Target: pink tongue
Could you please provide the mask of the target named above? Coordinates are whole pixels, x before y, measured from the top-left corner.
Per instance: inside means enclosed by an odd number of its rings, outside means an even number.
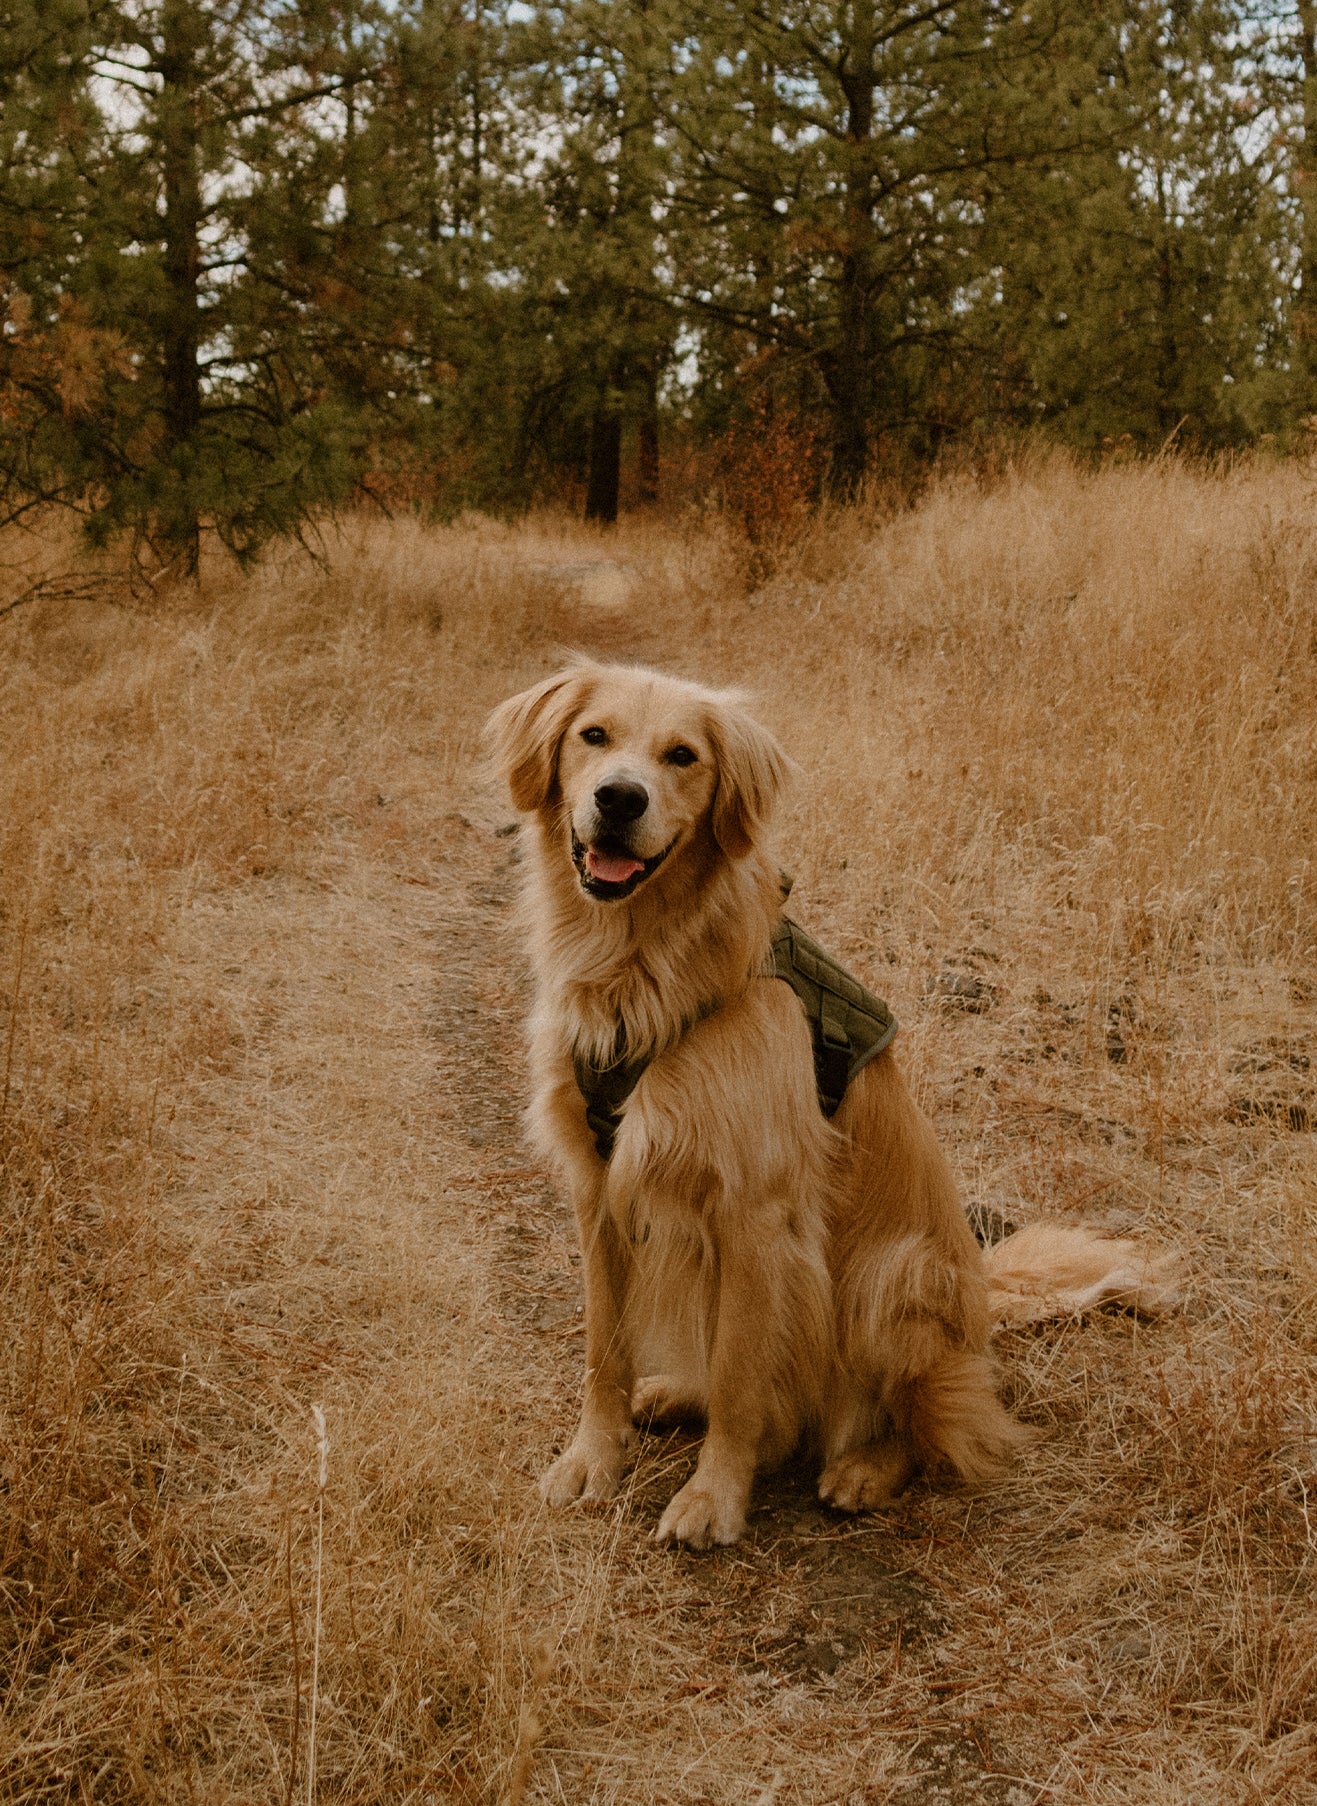
[[[591,875],[603,882],[615,884],[624,882],[643,869],[643,861],[624,855],[612,855],[592,848],[587,851],[587,865]]]

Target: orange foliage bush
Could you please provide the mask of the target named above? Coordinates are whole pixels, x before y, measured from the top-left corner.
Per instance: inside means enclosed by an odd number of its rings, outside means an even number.
[[[761,392],[745,415],[726,431],[719,446],[720,488],[724,507],[742,525],[747,542],[746,573],[752,582],[766,581],[776,569],[785,550],[801,537],[808,524],[819,485],[821,454],[816,428],[804,420],[775,406],[772,396]]]

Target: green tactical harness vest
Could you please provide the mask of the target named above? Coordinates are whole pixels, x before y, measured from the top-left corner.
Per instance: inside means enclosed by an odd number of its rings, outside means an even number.
[[[790,918],[782,916],[773,930],[771,962],[764,972],[790,984],[803,1008],[812,1033],[816,1082],[821,1110],[829,1119],[835,1114],[851,1081],[864,1066],[889,1046],[899,1026],[885,1003],[873,996]],[[602,1159],[610,1158],[623,1107],[649,1063],[650,1055],[628,1061],[624,1056],[601,1068],[574,1051],[572,1068],[585,1103],[587,1120]],[[701,1011],[697,1021],[713,1013],[716,1006]]]

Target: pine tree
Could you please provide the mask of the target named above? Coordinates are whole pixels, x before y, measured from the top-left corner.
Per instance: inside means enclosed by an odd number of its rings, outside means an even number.
[[[210,532],[243,558],[354,495],[516,506],[570,472],[592,519],[615,516],[629,447],[642,500],[655,495],[664,382],[672,381],[691,430],[783,446],[823,444],[833,493],[853,494],[886,446],[923,458],[955,436],[1035,424],[1079,442],[1231,444],[1317,409],[1317,102],[1317,24],[1302,0],[785,0],[568,0],[542,9],[522,0],[11,0],[0,21],[0,521],[57,501],[80,510],[95,537],[130,532],[142,561],[190,574]],[[795,507],[812,477],[793,473]]]
[[[526,116],[537,141],[535,186],[525,192],[515,262],[521,331],[537,353],[528,369],[519,458],[528,465],[567,466],[584,476],[586,517],[607,522],[617,516],[623,437],[636,438],[642,499],[653,499],[657,487],[659,385],[672,353],[675,325],[665,276],[662,213],[668,190],[668,154],[661,137],[661,87],[669,55],[670,15],[659,0],[576,0],[575,4],[542,16],[527,29],[521,51]]]
[[[1071,103],[1054,75],[1074,63],[1090,26],[1067,26],[1065,9],[1016,9],[986,0],[828,0],[828,4],[745,5],[724,2],[690,15],[683,81],[674,94],[670,125],[681,147],[680,199],[710,227],[684,282],[686,304],[726,369],[766,362],[795,366],[794,384],[812,385],[828,421],[833,488],[845,495],[862,480],[879,436],[896,433],[929,450],[942,433],[938,392],[950,388],[981,269],[984,188],[997,172],[1063,154],[1084,141],[1086,102]]]
[[[1118,15],[1093,68],[1099,125],[1092,146],[1048,169],[1017,172],[995,188],[988,209],[993,292],[978,324],[997,339],[998,398],[1005,417],[1045,424],[1091,446],[1123,437],[1151,446],[1173,437],[1197,447],[1236,443],[1277,420],[1285,297],[1292,274],[1290,235],[1267,137],[1252,128],[1266,100],[1249,77],[1253,53],[1233,6],[1204,0],[1188,10],[1150,0]]]
[[[105,157],[105,132],[89,86],[90,54],[100,16],[108,9],[77,0],[9,0],[0,37],[0,382],[0,524],[8,524],[44,506],[80,496],[87,457],[106,432],[132,373],[122,337],[96,317],[94,270],[101,195],[93,176]]]
[[[63,255],[47,240],[34,258],[29,289],[46,294],[47,335],[81,333],[88,373],[80,394],[57,411],[44,406],[39,432],[47,479],[36,491],[78,507],[96,539],[128,528],[142,560],[188,575],[196,573],[202,529],[209,525],[239,557],[249,556],[272,534],[296,529],[316,507],[348,492],[357,473],[352,437],[333,407],[293,406],[257,375],[234,346],[235,299],[242,291],[248,250],[240,224],[251,167],[246,154],[269,123],[326,99],[338,85],[298,60],[298,36],[310,7],[290,9],[266,0],[149,0],[105,5],[68,2],[56,20],[44,5],[35,9],[43,24],[60,26],[59,44],[44,65],[29,63],[26,78],[37,112],[59,111],[66,146],[69,101],[77,133],[68,177],[59,158],[45,184],[45,203],[76,252]],[[11,418],[0,440],[0,458],[19,483],[26,457],[21,422]],[[91,70],[113,101],[98,110],[90,99]],[[51,368],[71,368],[69,349],[56,346]]]
[[[510,320],[516,309],[499,258],[513,238],[506,214],[509,122],[506,24],[489,8],[421,0],[416,5],[340,7],[308,21],[297,49],[301,64],[333,82],[333,98],[324,108],[276,116],[254,135],[247,155],[258,176],[238,215],[247,246],[247,273],[235,299],[234,337],[255,385],[296,405],[317,397],[365,435],[377,477],[386,486],[390,467],[435,470],[451,489],[488,497],[497,490],[508,444],[516,430],[515,375],[509,368]]]

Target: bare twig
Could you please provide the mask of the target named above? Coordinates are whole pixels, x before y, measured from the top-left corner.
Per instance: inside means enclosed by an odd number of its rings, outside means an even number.
[[[0,1126],[6,1121],[11,1087],[13,1055],[28,933],[28,916],[25,912],[20,933],[7,1039],[3,1091],[0,1097]]]
[[[66,572],[42,577],[19,594],[0,605],[0,620],[27,604],[42,601],[73,602],[104,602],[119,607],[135,593],[132,579],[125,572],[107,573]]]

